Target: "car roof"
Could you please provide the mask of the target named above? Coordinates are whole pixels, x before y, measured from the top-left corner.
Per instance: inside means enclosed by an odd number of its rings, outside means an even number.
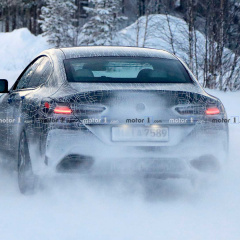
[[[148,48],[130,47],[105,46],[82,46],[80,47],[64,48],[60,48],[60,49],[64,54],[66,58],[67,59],[83,57],[98,57],[105,56],[124,57],[153,57],[171,59],[177,59],[175,56],[170,53],[167,52],[167,51]]]

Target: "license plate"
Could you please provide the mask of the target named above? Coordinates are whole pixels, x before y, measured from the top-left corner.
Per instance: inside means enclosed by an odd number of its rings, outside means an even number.
[[[168,128],[162,127],[137,127],[126,126],[122,127],[113,127],[112,130],[112,141],[150,141],[154,142],[157,141],[164,142],[168,141],[169,136],[168,132]]]

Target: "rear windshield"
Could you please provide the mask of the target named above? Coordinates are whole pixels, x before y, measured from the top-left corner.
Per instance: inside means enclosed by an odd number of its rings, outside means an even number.
[[[66,69],[67,78],[69,82],[83,82],[116,83],[193,83],[185,68],[178,60],[155,58],[114,57],[92,57],[90,58],[80,58],[70,59],[64,60],[65,69]]]

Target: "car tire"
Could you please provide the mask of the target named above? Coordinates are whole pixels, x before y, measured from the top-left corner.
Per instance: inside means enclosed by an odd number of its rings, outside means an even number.
[[[35,177],[33,172],[32,169],[31,161],[28,147],[26,135],[24,131],[23,131],[20,136],[18,154],[18,183],[19,189],[22,194],[27,195],[34,193],[35,185]]]

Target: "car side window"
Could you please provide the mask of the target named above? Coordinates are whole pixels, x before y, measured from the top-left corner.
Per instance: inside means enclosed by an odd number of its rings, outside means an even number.
[[[48,57],[42,57],[42,59],[41,63],[40,63],[31,77],[27,87],[30,88],[35,88],[39,86],[45,82],[49,77],[52,71],[52,66],[51,62]]]
[[[16,87],[15,86],[15,90],[24,89],[28,87],[28,84],[32,76],[40,63],[41,63],[42,59],[43,58],[40,58],[35,61],[35,62],[30,65],[21,77]]]

